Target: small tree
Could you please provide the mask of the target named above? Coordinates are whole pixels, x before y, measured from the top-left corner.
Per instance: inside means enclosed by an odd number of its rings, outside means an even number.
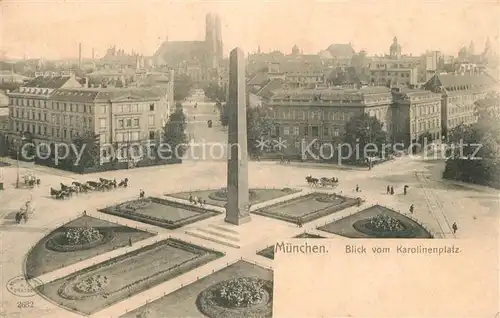
[[[261,154],[262,149],[257,147],[257,142],[262,139],[266,139],[271,137],[272,131],[275,124],[274,120],[269,116],[265,108],[261,107],[253,107],[255,108],[247,107],[247,145],[249,154],[253,156]]]
[[[174,80],[174,100],[179,101],[183,100],[187,97],[189,96],[193,83],[192,79],[188,75],[182,74],[178,74],[180,75],[175,75]]]
[[[353,116],[345,125],[344,143],[349,144],[353,152],[348,161],[365,161],[365,155],[370,156],[376,155],[382,151],[385,145],[386,139],[386,132],[382,130],[383,125],[375,116],[370,116],[365,113],[363,113],[356,116]],[[355,153],[358,145],[361,153]],[[365,147],[367,151],[365,152]]]
[[[79,153],[84,149],[79,162],[76,162],[76,155],[72,148],[69,158],[69,163],[76,165],[81,168],[95,167],[100,164],[100,146],[99,135],[96,134],[90,131],[86,131],[81,135],[74,138],[72,142],[77,152]]]
[[[187,136],[185,132],[186,124],[186,117],[181,108],[177,108],[170,116],[168,121],[164,128],[163,135],[163,143],[168,145],[170,151],[173,151],[168,155],[174,158],[178,159],[183,156],[186,150],[186,145],[188,141]]]

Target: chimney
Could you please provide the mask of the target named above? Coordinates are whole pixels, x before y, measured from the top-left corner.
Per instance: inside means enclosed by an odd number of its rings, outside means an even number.
[[[81,68],[82,64],[82,43],[79,43],[79,52],[78,67]]]

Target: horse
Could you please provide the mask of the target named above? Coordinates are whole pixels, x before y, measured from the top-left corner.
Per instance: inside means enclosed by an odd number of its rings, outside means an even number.
[[[317,178],[313,178],[312,176],[308,176],[305,178],[308,184],[308,185],[317,186],[317,185],[319,181]]]
[[[120,182],[118,185],[118,187],[122,187],[126,188],[128,185],[128,178],[126,178],[121,181]]]
[[[61,187],[61,191],[66,192],[70,195],[73,195],[73,193],[77,193],[77,192],[76,188],[75,188],[71,186],[64,185],[63,183],[60,183]]]
[[[22,213],[20,212],[16,212],[15,219],[16,223],[19,224],[20,224],[20,223],[22,219]]]

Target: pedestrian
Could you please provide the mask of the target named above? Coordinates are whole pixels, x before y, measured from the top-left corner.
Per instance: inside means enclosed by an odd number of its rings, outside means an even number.
[[[86,210],[84,210],[83,213],[84,216],[88,215],[87,214]]]
[[[390,187],[391,186],[387,185],[387,194],[390,194],[391,190],[390,192]]]
[[[409,209],[410,213],[413,214],[414,210],[414,206],[412,203]]]
[[[355,191],[358,192],[359,192],[359,185],[356,185]]]
[[[141,189],[140,192],[140,197],[141,199],[144,198],[145,194],[144,190]]]
[[[132,238],[129,238],[129,245],[131,248],[132,244]]]
[[[404,195],[408,194],[407,193],[407,189],[408,187],[406,184],[404,187]]]
[[[452,226],[453,234],[455,234],[457,232],[458,228],[457,224],[456,223],[455,221]]]
[[[390,194],[393,195],[394,195],[394,188],[392,185],[390,189]]]

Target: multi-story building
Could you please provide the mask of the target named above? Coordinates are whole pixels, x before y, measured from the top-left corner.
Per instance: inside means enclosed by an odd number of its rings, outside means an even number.
[[[395,124],[394,126],[393,135],[394,142],[407,144],[422,142],[421,137],[428,137],[428,142],[441,140],[441,95],[423,90],[399,89],[393,89],[393,98],[392,119]]]
[[[124,144],[137,143],[158,138],[161,130],[168,119],[170,112],[170,105],[166,90],[159,87],[137,88],[93,88],[83,87],[75,80],[74,76],[60,77],[41,77],[37,78],[9,94],[10,99],[9,112],[10,137],[15,140],[20,138],[20,133],[30,132],[35,143],[68,143],[78,136],[90,132],[99,136],[99,140],[101,147],[105,144],[119,146]]]
[[[395,36],[393,43],[390,47],[390,53],[388,57],[382,58],[373,58],[368,67],[369,73],[369,83],[376,86],[402,86],[413,87],[417,85],[419,81],[418,69],[419,67],[419,59],[408,56],[401,56],[401,48],[396,37]]]
[[[276,91],[270,99],[268,105],[272,117],[276,123],[275,135],[280,137],[287,141],[288,148],[281,150],[288,155],[298,155],[302,148],[302,140],[308,144],[314,141],[314,149],[319,150],[324,143],[332,144],[340,141],[343,137],[346,122],[352,117],[363,112],[377,117],[383,124],[384,129],[392,134],[393,124],[391,118],[391,108],[392,98],[391,91],[384,87],[367,87],[359,89],[330,88],[322,89],[297,89]]]
[[[485,74],[436,74],[423,86],[428,90],[441,94],[441,120],[442,136],[447,137],[449,131],[461,124],[470,124],[477,121],[474,103],[485,98],[489,92],[495,92],[498,88],[497,84],[493,78]]]

